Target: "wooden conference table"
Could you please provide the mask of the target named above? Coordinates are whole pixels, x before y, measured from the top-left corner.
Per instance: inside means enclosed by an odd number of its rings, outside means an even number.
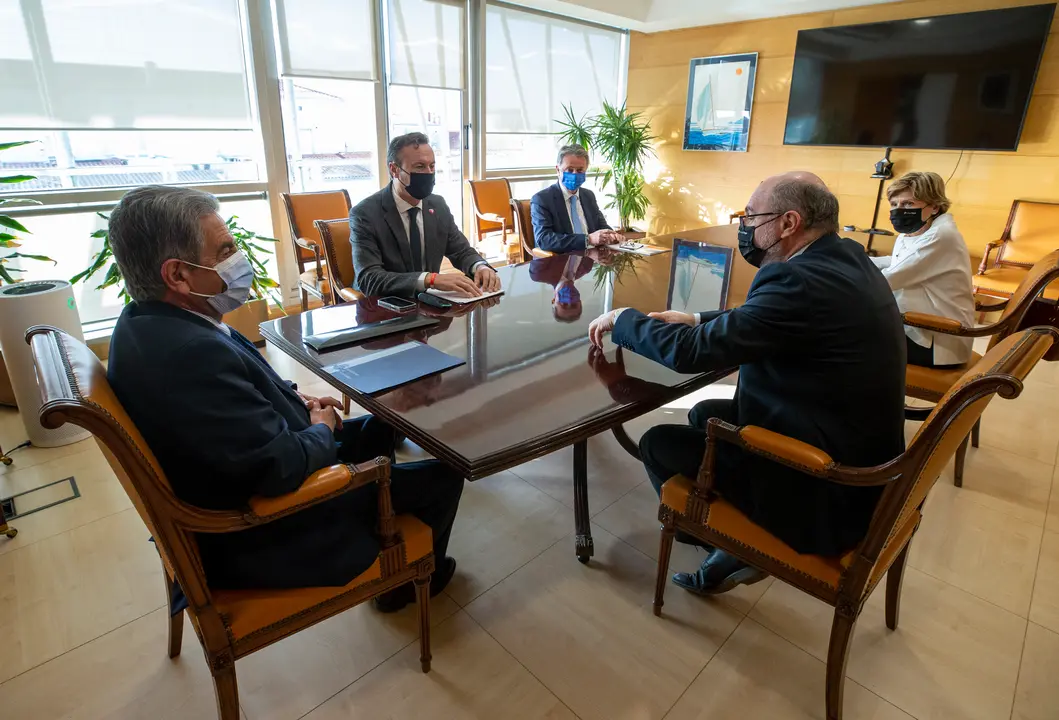
[[[623,430],[622,424],[722,378],[730,371],[685,376],[609,344],[602,354],[591,352],[587,332],[590,321],[611,308],[632,307],[646,312],[665,309],[669,283],[671,252],[647,258],[625,255],[610,267],[595,261],[575,283],[584,308],[579,319],[563,323],[553,316],[554,285],[571,256],[560,255],[497,269],[506,294],[440,316],[438,325],[320,354],[302,342],[302,336],[346,326],[354,316],[362,323],[395,316],[370,299],[285,317],[260,325],[265,339],[470,480],[483,478],[569,446],[574,445],[575,549],[578,559],[586,563],[593,553],[587,490],[587,439],[609,430],[629,453],[637,455],[636,445]],[[465,365],[374,396],[365,395],[339,381],[322,368],[414,339],[467,361]],[[735,245],[735,226],[719,226],[679,233],[679,237],[731,246]],[[753,271],[736,253],[728,305],[742,303]],[[652,244],[671,245],[673,236],[647,238]]]

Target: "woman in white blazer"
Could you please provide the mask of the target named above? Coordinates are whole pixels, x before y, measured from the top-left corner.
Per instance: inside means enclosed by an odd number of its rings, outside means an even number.
[[[946,196],[944,180],[934,172],[909,172],[889,185],[887,195],[891,208],[891,223],[898,234],[891,256],[872,258],[889,282],[901,312],[927,313],[956,320],[967,326],[974,325],[974,302],[969,252],[949,210],[952,204]],[[968,362],[972,355],[972,339],[937,333],[905,326],[909,363],[929,367],[955,366]]]

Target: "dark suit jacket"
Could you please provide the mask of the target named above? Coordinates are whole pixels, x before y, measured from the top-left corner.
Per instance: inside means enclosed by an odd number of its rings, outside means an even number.
[[[856,242],[832,234],[822,237],[789,262],[768,264],[757,273],[744,306],[706,315],[706,322],[694,328],[651,319],[631,309],[620,314],[613,333],[614,342],[681,372],[697,372],[739,366],[740,372],[735,402],[738,424],[760,426],[822,448],[838,462],[856,466],[871,466],[888,461],[904,451],[903,416],[906,353],[902,319],[887,282]],[[718,491],[755,521],[801,552],[835,555],[848,550],[863,538],[881,488],[848,488],[814,478],[722,442],[718,447]]]
[[[531,200],[531,214],[536,247],[550,252],[561,253],[580,251],[586,248],[588,234],[601,229],[609,229],[609,225],[599,208],[594,195],[591,191],[583,187],[579,191],[578,195],[587,225],[587,233],[574,234],[567,206],[568,201],[566,192],[556,183],[536,193]]]
[[[206,509],[241,509],[252,495],[276,496],[296,490],[312,472],[338,462],[338,448],[333,434],[325,425],[311,424],[308,410],[289,382],[282,380],[246,339],[233,330],[231,338],[203,318],[163,302],[132,303],[123,310],[112,335],[107,379],[159,462],[179,499]],[[229,534],[199,534],[198,539],[208,580],[213,587],[290,587],[344,584],[371,565],[379,550],[370,523],[357,523],[344,509],[341,497],[260,527]]]
[[[351,239],[356,289],[368,296],[383,296],[392,295],[411,297],[415,295],[417,281],[422,272],[412,270],[412,258],[409,242],[390,187],[388,186],[358,203],[350,212]],[[447,257],[455,268],[470,276],[475,265],[485,261],[470,245],[467,239],[458,228],[450,210],[441,195],[432,194],[421,202],[425,248],[425,272],[440,272],[442,260]]]

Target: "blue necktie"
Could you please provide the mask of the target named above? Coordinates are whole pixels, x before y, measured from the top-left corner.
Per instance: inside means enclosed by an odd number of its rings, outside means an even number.
[[[576,234],[584,234],[584,229],[582,225],[577,206],[578,197],[576,194],[569,197],[569,202],[571,219],[573,231]]]

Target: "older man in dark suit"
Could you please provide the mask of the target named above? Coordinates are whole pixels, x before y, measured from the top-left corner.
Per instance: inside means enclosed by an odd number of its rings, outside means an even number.
[[[586,180],[589,161],[588,151],[579,145],[569,145],[561,148],[558,154],[556,169],[558,182],[536,193],[531,200],[531,216],[536,247],[553,253],[567,253],[581,251],[591,247],[616,243],[624,239],[621,234],[611,229],[599,207],[593,193],[582,186]]]
[[[706,421],[713,416],[737,425],[757,425],[819,447],[840,463],[874,467],[903,452],[903,414],[906,358],[902,319],[885,279],[856,242],[838,237],[838,201],[819,178],[804,172],[766,179],[754,192],[739,225],[740,254],[751,264],[760,267],[744,305],[731,310],[690,315],[676,312],[644,314],[632,309],[612,311],[593,322],[589,335],[596,346],[611,329],[615,343],[681,372],[700,372],[739,366],[739,382],[734,400],[710,400],[699,404],[690,413],[690,425],[663,425],[648,430],[639,445],[651,483],[658,489],[673,475],[695,476],[704,457]],[[757,523],[801,553],[837,556],[854,547],[863,537],[882,489],[838,486],[722,443],[716,451],[717,491]],[[764,573],[714,549],[696,573],[677,573],[673,581],[694,593],[713,594],[764,578]]]
[[[369,296],[395,295],[409,297],[429,288],[457,292],[464,296],[472,297],[500,289],[500,281],[494,270],[472,247],[457,225],[443,197],[434,194],[435,157],[426,134],[415,132],[394,138],[389,145],[387,159],[391,179],[388,186],[357,204],[350,212],[351,239],[356,289]],[[460,273],[439,274],[443,258],[447,258]]]
[[[311,473],[338,462],[355,463],[393,454],[394,432],[373,416],[343,421],[336,415],[337,399],[309,397],[280,377],[247,339],[223,322],[223,316],[247,300],[254,271],[229,234],[214,197],[191,189],[149,186],[126,193],[109,218],[109,238],[132,300],[117,321],[111,343],[107,377],[182,501],[207,509],[241,509],[252,495],[275,496],[295,491]],[[374,483],[263,526],[232,534],[199,534],[198,541],[209,585],[221,588],[279,588],[344,585],[372,565],[380,550],[374,536],[376,489]],[[445,555],[464,480],[441,464],[432,462],[393,466],[391,487],[395,512],[413,514],[432,528],[438,562],[431,589],[437,594],[453,576],[455,561]],[[415,599],[410,584],[375,599],[380,610],[393,612]]]

